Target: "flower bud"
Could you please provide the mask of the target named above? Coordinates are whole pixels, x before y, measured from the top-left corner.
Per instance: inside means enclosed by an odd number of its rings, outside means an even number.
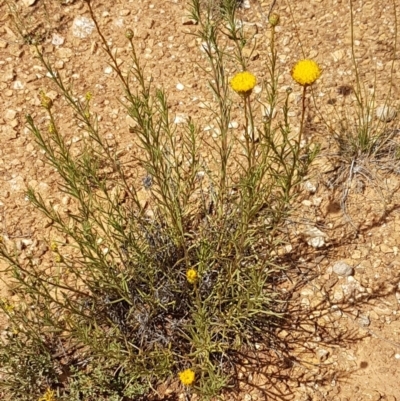
[[[269,16],[269,23],[273,26],[271,27],[275,27],[279,24],[280,18],[279,14],[274,13]]]
[[[125,33],[126,38],[130,40],[134,37],[134,33],[133,33],[132,29],[127,29],[127,31]]]
[[[42,107],[43,107],[48,110],[50,110],[53,104],[52,100],[42,91],[40,93],[40,98]]]

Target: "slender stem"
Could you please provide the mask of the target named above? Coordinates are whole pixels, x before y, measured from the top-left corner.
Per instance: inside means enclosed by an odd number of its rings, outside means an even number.
[[[245,132],[246,148],[248,163],[249,172],[251,170],[252,166],[252,149],[253,145],[250,143],[253,142],[254,137],[254,133],[249,131],[252,131],[252,127],[250,122],[249,124],[249,113],[250,115],[248,100],[249,96],[244,94],[243,98],[244,102],[245,127]]]
[[[301,120],[299,136],[298,141],[300,146],[301,141],[303,133],[304,125],[305,112],[306,108],[305,106],[306,90],[307,86],[305,85],[303,86],[302,101],[302,109]]]
[[[271,26],[271,36],[270,47],[273,63],[272,69],[274,69],[275,65],[275,26]]]
[[[246,99],[247,103],[248,101],[247,108],[248,106],[249,119],[251,135],[251,154],[253,163],[251,164],[255,165],[256,149],[256,140],[255,133],[254,120],[253,113],[251,105],[250,94]]]

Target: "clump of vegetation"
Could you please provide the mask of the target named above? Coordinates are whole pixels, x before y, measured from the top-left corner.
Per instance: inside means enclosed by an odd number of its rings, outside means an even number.
[[[353,3],[350,1],[351,56],[355,73],[353,86],[346,85],[338,87],[338,94],[343,97],[343,111],[337,114],[338,124],[333,124],[326,121],[326,117],[320,110],[320,115],[336,145],[334,152],[330,152],[328,157],[332,162],[336,170],[335,174],[329,178],[328,186],[339,190],[341,209],[354,228],[358,230],[365,220],[365,216],[357,216],[348,212],[347,204],[352,198],[356,199],[368,187],[372,187],[377,197],[373,196],[367,202],[379,205],[380,213],[383,218],[386,214],[394,193],[386,187],[384,178],[382,174],[391,173],[400,174],[400,144],[398,140],[398,107],[393,100],[392,92],[397,48],[398,27],[396,2],[392,0],[394,24],[394,29],[391,66],[388,81],[388,90],[382,102],[378,104],[376,96],[378,90],[375,84],[366,83],[362,81],[361,74],[356,55],[354,31],[354,16]],[[345,101],[351,97],[355,105],[351,106]]]
[[[208,62],[209,84],[216,106],[211,112],[217,129],[215,136],[207,139],[198,123],[189,117],[184,125],[175,125],[168,106],[167,94],[147,80],[135,49],[132,30],[125,33],[131,49],[131,67],[127,75],[121,68],[112,49],[100,30],[90,0],[85,0],[107,56],[122,85],[126,109],[133,121],[130,131],[140,151],[123,159],[114,145],[102,135],[99,118],[91,109],[92,93],[77,98],[36,45],[37,55],[64,99],[75,114],[77,127],[85,131],[84,144],[69,145],[58,124],[57,107],[43,91],[40,96],[47,119],[44,127],[28,115],[27,123],[38,145],[60,177],[60,190],[74,200],[66,214],[55,209],[41,195],[30,188],[27,194],[31,202],[68,241],[64,244],[51,242],[53,266],[46,270],[28,257],[27,263],[19,261],[18,252],[8,246],[4,238],[0,246],[0,256],[7,260],[16,283],[14,290],[19,300],[17,305],[0,304],[9,318],[9,329],[0,349],[1,385],[13,399],[123,400],[136,399],[155,391],[157,385],[169,379],[179,380],[188,393],[196,393],[203,399],[209,399],[231,384],[232,367],[242,351],[258,342],[268,343],[285,312],[279,287],[286,266],[275,264],[274,251],[284,240],[281,228],[289,214],[300,184],[316,152],[301,144],[302,122],[299,134],[293,134],[288,119],[288,92],[283,100],[283,120],[277,122],[273,117],[280,100],[277,93],[276,48],[271,41],[269,79],[262,83],[269,111],[267,116],[260,116],[253,91],[257,80],[243,51],[246,40],[236,18],[237,0],[223,0],[217,15],[213,7],[196,0],[191,1],[191,16],[198,25],[196,34],[201,40]],[[319,65],[307,59],[294,68],[294,79],[307,89],[320,75]],[[233,135],[230,126],[233,107],[238,104],[241,111],[242,137]],[[206,162],[201,155],[204,148],[212,157],[212,163]],[[275,14],[270,27],[273,32],[279,20]],[[230,56],[226,50],[229,45],[235,49]],[[302,123],[306,111],[303,100]]]

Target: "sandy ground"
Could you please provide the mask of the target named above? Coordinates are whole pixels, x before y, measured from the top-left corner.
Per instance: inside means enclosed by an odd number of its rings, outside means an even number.
[[[290,70],[296,60],[304,57],[316,59],[323,68],[323,73],[314,90],[319,114],[312,105],[308,117],[306,139],[323,143],[323,151],[309,179],[317,188],[315,192],[304,191],[299,203],[298,220],[312,221],[326,234],[325,245],[317,249],[310,246],[298,263],[310,272],[308,282],[297,295],[304,323],[280,333],[298,359],[281,376],[268,370],[249,379],[246,369],[240,374],[248,379],[237,397],[247,400],[318,400],[357,401],[400,400],[400,384],[397,373],[400,365],[399,277],[400,203],[396,192],[400,182],[398,175],[387,173],[360,179],[364,188],[349,198],[347,204],[352,225],[340,209],[341,191],[328,188],[332,175],[328,156],[332,140],[322,120],[337,124],[346,109],[351,117],[354,98],[343,96],[343,88],[356,82],[351,57],[350,14],[348,1],[338,0],[300,0],[292,2],[277,0],[273,10],[282,16],[276,39],[279,54],[280,90],[283,94],[288,86],[293,88],[290,115],[296,125],[299,121],[301,89],[291,81]],[[0,51],[0,231],[16,243],[24,239],[37,239],[38,261],[45,260],[47,239],[54,235],[46,221],[29,204],[25,196],[26,185],[36,188],[55,205],[62,208],[69,202],[57,188],[55,172],[45,162],[24,122],[24,117],[28,112],[40,123],[44,117],[38,94],[42,88],[54,99],[56,110],[66,137],[78,142],[81,135],[37,59],[16,33],[4,2],[1,6]],[[155,85],[163,85],[169,95],[172,113],[183,117],[188,115],[207,124],[208,115],[203,102],[212,102],[201,65],[205,62],[200,42],[192,35],[196,27],[188,21],[185,0],[117,0],[113,2],[95,1],[94,8],[103,32],[123,63],[129,61],[129,48],[124,33],[127,28],[133,28],[137,51],[146,65],[147,77],[153,76]],[[115,139],[121,148],[131,151],[134,143],[129,132],[129,119],[120,103],[122,92],[115,75],[109,68],[97,34],[93,32],[82,38],[74,35],[73,22],[77,17],[89,16],[83,1],[38,1],[32,6],[25,6],[26,0],[18,3],[28,31],[43,35],[45,53],[78,94],[83,95],[89,91],[93,94],[93,110],[102,116],[101,126],[103,134]],[[396,28],[392,1],[379,0],[353,1],[355,13],[355,51],[362,81],[369,90],[376,88],[376,105],[382,104],[388,91],[393,57],[394,36]],[[245,32],[251,37],[248,48],[254,47],[250,67],[260,81],[268,76],[266,69],[269,33],[265,22],[271,3],[249,0],[237,15],[243,20]],[[400,97],[400,53],[397,49],[393,73],[392,100],[398,107]],[[332,266],[342,260],[352,267],[351,275],[344,277],[336,274]],[[293,223],[293,248],[297,244],[304,226]],[[295,338],[302,329],[309,334],[309,340],[303,345]],[[391,195],[385,212],[382,206],[382,197]],[[2,298],[9,295],[4,284],[0,289]],[[354,225],[358,226],[358,234],[354,235]]]

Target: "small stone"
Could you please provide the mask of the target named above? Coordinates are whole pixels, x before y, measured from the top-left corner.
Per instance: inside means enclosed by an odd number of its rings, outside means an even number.
[[[124,25],[124,19],[123,17],[119,17],[119,18],[114,19],[113,24],[119,28],[122,28]]]
[[[249,394],[245,394],[244,397],[244,401],[252,401],[252,396]]]
[[[230,121],[232,122],[229,122],[228,128],[235,129],[237,129],[239,125],[238,122],[234,121]]]
[[[200,107],[198,108],[205,109],[209,109],[213,106],[212,105],[210,102],[204,101],[206,102],[200,102],[198,106]]]
[[[306,181],[304,184],[304,189],[309,192],[311,193],[315,193],[317,189],[317,186],[310,181]]]
[[[342,301],[344,297],[344,294],[342,288],[338,287],[340,288],[335,288],[334,292],[333,293],[333,299],[338,302]]]
[[[340,262],[335,263],[332,270],[335,273],[339,276],[345,277],[350,276],[353,274],[353,268],[349,265],[346,263],[342,261],[338,261]]]
[[[10,69],[6,71],[5,72],[0,74],[0,82],[4,82],[4,83],[13,81],[15,74],[14,70]]]
[[[397,115],[397,111],[396,109],[392,107],[387,105],[383,105],[376,108],[376,116],[380,121],[385,122],[389,122],[395,119],[396,115]]]
[[[64,44],[65,38],[60,35],[56,33],[53,33],[52,40],[53,41],[51,43],[55,46],[59,46]]]
[[[257,94],[261,93],[262,91],[262,86],[260,85],[256,85],[253,90],[254,93]]]
[[[381,304],[376,306],[372,309],[380,316],[385,315],[383,316],[388,316],[392,315],[392,310],[385,305],[383,304]]]
[[[319,349],[318,349],[316,353],[319,360],[322,362],[326,361],[329,355],[329,351],[325,349],[321,348]]]
[[[253,49],[245,48],[242,52],[244,57],[248,58],[252,61],[257,60],[260,56],[259,52],[258,51]]]
[[[63,47],[56,50],[56,56],[62,59],[68,59],[72,57],[73,53],[71,49]]]
[[[314,290],[311,288],[306,288],[308,287],[304,288],[300,291],[300,294],[305,297],[311,297],[311,298],[315,296]]]
[[[307,243],[314,248],[320,248],[324,246],[325,245],[325,241],[323,237],[316,237],[308,239]]]
[[[131,11],[132,10],[126,9],[122,9],[124,10],[120,10],[119,13],[120,16],[126,16],[130,15]]]
[[[315,248],[319,248],[325,245],[325,238],[327,237],[325,233],[315,227],[308,227],[301,232],[301,233],[305,238],[308,244],[313,247]]]
[[[368,316],[364,315],[360,315],[357,319],[357,321],[361,327],[368,327],[370,324],[370,320]]]
[[[187,122],[187,117],[188,119],[187,115],[183,114],[178,114],[175,116],[174,123],[175,124],[182,124]]]
[[[385,244],[381,244],[380,247],[380,251],[383,253],[393,253],[393,248],[392,248]]]
[[[243,9],[247,9],[251,8],[250,1],[248,0],[243,0],[242,5],[241,3],[241,7],[245,8]]]
[[[18,90],[20,90],[24,88],[24,86],[21,81],[17,80],[16,80],[13,85],[13,89]]]
[[[331,52],[332,59],[333,57],[334,62],[338,62],[339,61],[343,58],[345,53],[344,50],[338,50],[332,53]]]
[[[19,124],[17,119],[13,119],[15,120],[11,120],[10,123],[9,123],[12,128],[14,128],[18,126],[18,124]]]
[[[363,398],[362,396],[363,401],[377,401],[381,400],[381,395],[378,391],[374,390],[364,390],[363,395],[362,393]]]
[[[200,50],[203,52],[212,53],[213,55],[216,51],[215,47],[213,46],[212,45],[210,49],[209,46],[206,41],[202,42],[200,46]]]
[[[42,243],[38,248],[37,252],[35,254],[36,257],[39,258],[46,254],[46,251],[47,253],[49,249],[48,246],[44,243]]]
[[[197,25],[197,21],[186,16],[183,16],[181,22],[182,20],[182,25]]]
[[[202,180],[203,179],[205,175],[205,171],[199,171],[196,175],[196,177],[198,180]]]
[[[15,242],[15,246],[17,250],[21,252],[21,251],[25,249],[25,247],[21,240],[16,240]]]
[[[310,300],[307,298],[302,298],[300,302],[301,305],[304,306],[310,306]]]
[[[314,198],[313,199],[313,205],[317,207],[318,207],[322,204],[322,200],[324,200],[320,197],[316,197]]]
[[[113,72],[113,68],[110,66],[109,66],[105,68],[104,71],[105,74],[111,74]]]
[[[311,207],[312,206],[312,202],[309,200],[304,200],[300,203],[303,203],[301,204],[307,207]]]
[[[15,118],[17,114],[17,112],[15,110],[9,109],[5,112],[4,118],[5,116],[5,119],[10,121],[14,119],[15,119]]]
[[[80,38],[85,38],[89,36],[93,31],[95,27],[95,25],[93,20],[86,17],[80,16],[79,16],[74,19],[72,27],[72,32],[73,36]]]
[[[185,87],[184,86],[182,83],[178,83],[176,86],[176,89],[180,91],[184,90]]]
[[[22,239],[21,241],[25,247],[31,246],[33,243],[34,242],[30,239]]]
[[[2,131],[2,138],[6,140],[16,139],[19,133],[10,126],[3,126]]]
[[[36,1],[37,0],[23,0],[21,1],[25,4],[24,5],[28,7],[34,5]]]
[[[64,62],[61,60],[57,60],[54,64],[55,68],[59,70],[64,68]]]
[[[149,33],[146,29],[140,28],[135,28],[134,31],[134,36],[135,38],[139,38],[145,40],[148,38],[149,34]]]

